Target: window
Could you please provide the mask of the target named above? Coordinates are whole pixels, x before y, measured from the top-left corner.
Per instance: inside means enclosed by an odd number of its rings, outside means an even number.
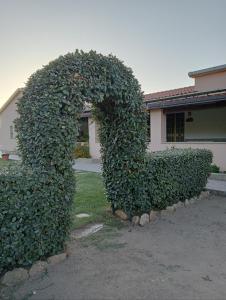
[[[167,138],[167,142],[183,142],[184,140],[184,113],[171,113],[166,115],[166,128]]]
[[[79,124],[79,134],[77,140],[79,142],[88,142],[89,138],[88,125],[88,118],[84,117],[82,117],[81,119],[80,117]]]
[[[10,139],[13,139],[14,137],[14,129],[12,125],[10,127]]]

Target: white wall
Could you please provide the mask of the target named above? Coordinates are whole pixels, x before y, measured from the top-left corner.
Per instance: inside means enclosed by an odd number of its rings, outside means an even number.
[[[12,100],[9,104],[0,114],[0,149],[1,151],[12,152],[16,152],[17,145],[16,140],[16,134],[15,130],[14,121],[18,116],[16,103],[21,96],[21,94],[20,94]],[[14,135],[12,140],[10,137],[10,126],[13,126],[14,130]]]
[[[96,122],[95,122],[93,118],[89,118],[88,120],[89,130],[89,144],[90,154],[92,158],[96,159],[100,159],[101,155],[100,154],[100,145],[98,137],[97,138],[98,126]]]

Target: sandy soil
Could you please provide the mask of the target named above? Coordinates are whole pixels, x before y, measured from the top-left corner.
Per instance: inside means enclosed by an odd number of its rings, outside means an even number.
[[[93,299],[162,299],[206,299],[226,299],[226,198],[212,196],[207,200],[202,200],[186,208],[178,209],[174,214],[164,217],[153,224],[148,225],[144,228],[127,225],[120,230],[107,228],[84,240],[70,242],[70,255],[67,260],[57,265],[49,267],[47,274],[36,280],[29,280],[8,295],[8,299],[56,300]]]

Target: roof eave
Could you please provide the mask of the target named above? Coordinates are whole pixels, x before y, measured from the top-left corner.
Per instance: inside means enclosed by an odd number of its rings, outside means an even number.
[[[179,97],[173,97],[166,99],[158,101],[153,101],[146,104],[148,106],[146,106],[148,110],[159,109],[169,108],[186,106],[193,105],[204,105],[212,103],[223,102],[221,101],[225,102],[226,100],[226,89],[223,90],[221,90],[217,95],[216,91],[212,91],[211,95],[208,94],[208,92],[198,93],[189,96]]]
[[[215,67],[207,68],[195,71],[189,72],[188,75],[189,77],[194,78],[207,75],[216,73],[221,72],[225,72],[226,70],[226,64],[222,65],[216,66]]]

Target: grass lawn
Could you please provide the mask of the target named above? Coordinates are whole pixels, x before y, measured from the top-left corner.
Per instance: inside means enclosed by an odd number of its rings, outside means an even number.
[[[73,223],[72,225],[73,229],[80,227],[88,223],[99,222],[105,223],[107,225],[119,225],[119,220],[112,216],[111,212],[109,211],[110,205],[106,199],[102,176],[99,174],[92,172],[76,172],[76,193],[74,198],[73,207]],[[76,215],[80,213],[86,213],[90,214],[90,217],[82,218],[77,218]]]

